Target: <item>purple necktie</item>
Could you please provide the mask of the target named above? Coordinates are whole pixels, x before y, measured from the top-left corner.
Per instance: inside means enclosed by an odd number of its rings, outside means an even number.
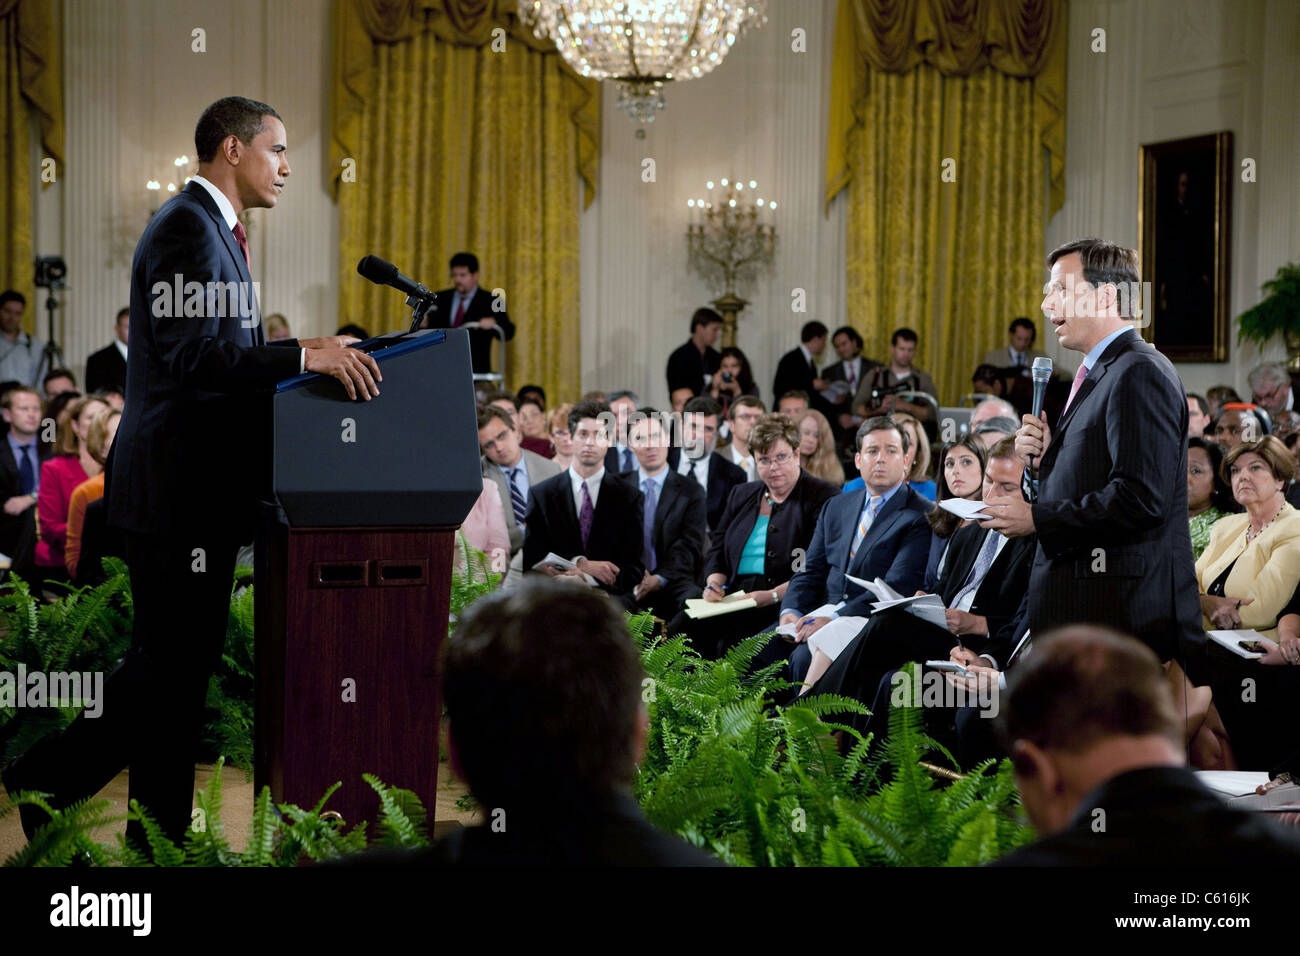
[[[582,480],[582,504],[579,514],[580,535],[584,549],[586,548],[594,517],[594,508],[586,481]]]

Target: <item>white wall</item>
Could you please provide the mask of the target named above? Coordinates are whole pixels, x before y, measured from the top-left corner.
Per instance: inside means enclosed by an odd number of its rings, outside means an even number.
[[[757,180],[761,196],[777,200],[778,247],[772,273],[739,293],[751,303],[741,315],[737,342],[750,359],[764,399],[768,401],[778,356],[796,345],[801,323],[816,317],[834,329],[844,314],[844,222],[841,202],[837,200],[828,219],[823,213],[826,122],[834,0],[769,3],[768,23],[739,42],[710,76],[665,88],[666,107],[647,129],[646,139],[635,139],[636,124],[616,109],[613,89],[605,94],[601,181],[597,199],[582,216],[581,300],[583,388],[633,388],[644,401],[667,407],[665,368],[668,354],[688,338],[690,314],[717,296],[697,274],[686,270],[687,199],[704,193],[704,182],[725,177]],[[807,291],[807,313],[791,313],[791,289]],[[656,160],[656,183],[641,182],[642,159]],[[792,53],[791,31],[806,30],[807,52]]]
[[[1234,321],[1228,362],[1179,364],[1186,389],[1202,393],[1213,384],[1228,383],[1247,396],[1246,374],[1262,359],[1256,347],[1236,345],[1235,317],[1260,299],[1260,286],[1282,264],[1300,257],[1300,117],[1293,95],[1300,86],[1300,5],[1288,0],[1071,0],[1069,7],[1067,184],[1066,203],[1047,228],[1047,246],[1094,234],[1137,248],[1138,156],[1139,145],[1228,130],[1234,134],[1234,180],[1231,185],[1230,313]],[[1249,156],[1257,161],[1257,182],[1240,182],[1240,161]],[[1091,52],[1092,30],[1106,30],[1106,53]],[[1080,356],[1066,351],[1057,360],[1071,370],[1077,368]],[[1285,357],[1280,340],[1270,346],[1263,358]]]

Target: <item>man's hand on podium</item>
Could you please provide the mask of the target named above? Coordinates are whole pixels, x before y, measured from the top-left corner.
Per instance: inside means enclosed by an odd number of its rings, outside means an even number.
[[[379,395],[377,384],[383,378],[376,361],[371,355],[345,346],[325,347],[312,347],[311,342],[350,341],[359,341],[353,337],[338,336],[299,342],[305,349],[305,370],[334,377],[342,383],[350,399],[356,400],[359,395],[367,401]]]
[[[346,335],[337,335],[298,340],[298,345],[302,348],[311,349],[344,348],[362,340],[354,336]]]

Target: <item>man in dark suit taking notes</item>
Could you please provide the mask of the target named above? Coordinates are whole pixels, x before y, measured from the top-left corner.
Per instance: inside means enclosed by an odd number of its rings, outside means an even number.
[[[474,373],[490,373],[492,341],[496,338],[495,328],[499,326],[506,340],[513,339],[515,328],[505,309],[504,300],[478,286],[479,262],[474,253],[458,252],[450,259],[450,273],[452,288],[438,291],[435,295],[435,308],[424,324],[427,328],[459,328],[477,322],[477,328],[470,328],[469,335]]]

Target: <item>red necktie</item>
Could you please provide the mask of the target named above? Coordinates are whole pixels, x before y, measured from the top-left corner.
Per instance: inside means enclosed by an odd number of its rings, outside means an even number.
[[[458,306],[453,323],[453,328],[458,328],[463,322],[466,310],[466,296],[461,294]]]
[[[246,232],[242,223],[237,221],[233,228],[233,233],[244,256],[246,263],[251,275],[251,259]]]

